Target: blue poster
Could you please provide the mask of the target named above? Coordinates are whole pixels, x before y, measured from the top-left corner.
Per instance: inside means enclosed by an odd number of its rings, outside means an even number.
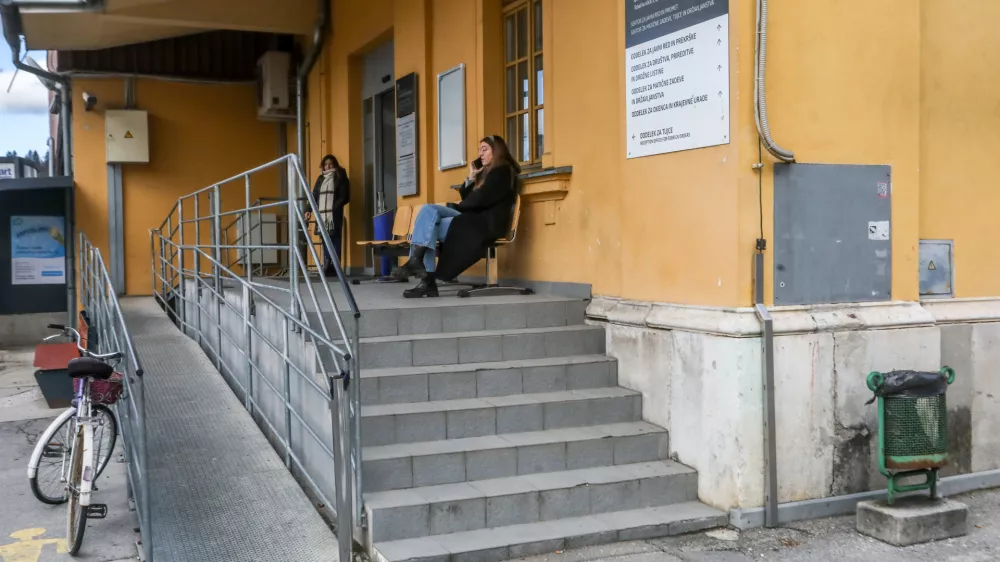
[[[64,218],[59,216],[12,216],[11,224],[12,284],[17,285],[65,284],[65,259],[66,259]]]

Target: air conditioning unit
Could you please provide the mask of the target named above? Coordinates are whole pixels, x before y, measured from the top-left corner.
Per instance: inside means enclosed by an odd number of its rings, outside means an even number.
[[[291,75],[292,58],[290,53],[277,51],[268,51],[258,60],[257,71],[257,89],[258,117],[263,120],[285,120],[294,119],[295,115],[294,102],[292,98]]]

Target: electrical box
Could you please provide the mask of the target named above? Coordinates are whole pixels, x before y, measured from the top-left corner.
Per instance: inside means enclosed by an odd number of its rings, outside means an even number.
[[[892,246],[890,222],[891,214],[891,170],[889,166],[876,165],[776,164],[774,168],[774,304],[779,305],[800,305],[886,301],[891,300],[892,275],[891,260]]]
[[[257,70],[257,88],[258,118],[265,120],[285,120],[294,117],[294,107],[292,102],[291,73],[291,53],[276,51],[269,51],[264,53],[258,61]]]
[[[920,240],[919,247],[919,293],[922,298],[949,298],[954,296],[953,242],[949,240]]]
[[[149,163],[149,153],[148,115],[146,111],[136,110],[109,110],[105,112],[106,148],[106,155],[107,163]]]

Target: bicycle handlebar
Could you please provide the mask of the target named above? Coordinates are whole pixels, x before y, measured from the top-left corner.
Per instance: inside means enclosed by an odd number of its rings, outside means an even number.
[[[72,336],[77,347],[83,356],[85,356],[104,361],[119,360],[123,358],[123,353],[118,351],[105,354],[99,354],[93,353],[79,345],[81,337],[78,331],[71,327],[55,324],[49,324],[48,328],[61,331],[63,336]],[[44,338],[45,341],[60,336],[54,335]]]

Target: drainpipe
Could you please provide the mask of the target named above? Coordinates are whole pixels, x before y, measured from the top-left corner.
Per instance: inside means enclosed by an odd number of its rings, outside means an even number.
[[[775,157],[785,162],[795,162],[795,157],[793,153],[778,146],[772,138],[770,128],[767,111],[766,90],[766,62],[767,38],[768,0],[757,0],[756,8],[757,20],[755,51],[755,118],[758,134],[766,150]]]
[[[323,47],[329,26],[330,16],[331,0],[318,0],[317,17],[314,29],[312,45],[297,73],[296,87],[297,105],[296,123],[297,127],[297,152],[299,161],[304,170],[305,146],[306,142],[305,125],[305,91],[308,77],[318,59]]]

